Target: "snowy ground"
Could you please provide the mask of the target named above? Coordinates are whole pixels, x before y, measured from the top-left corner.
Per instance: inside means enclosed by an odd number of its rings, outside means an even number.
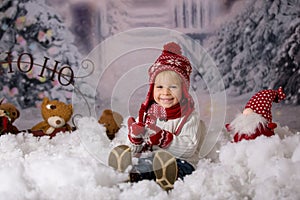
[[[110,143],[105,135],[105,129],[92,118],[84,118],[80,120],[79,130],[69,134],[60,134],[50,140],[45,137],[39,140],[27,134],[1,136],[0,144],[1,158],[0,171],[0,199],[12,200],[23,199],[116,199],[300,199],[299,185],[300,181],[300,133],[294,135],[286,128],[278,128],[281,138],[277,135],[270,138],[261,137],[253,141],[235,144],[231,143],[226,143],[221,146],[218,161],[213,162],[208,159],[201,159],[195,172],[183,181],[177,181],[174,190],[168,194],[162,190],[154,181],[143,181],[135,184],[125,183],[127,175],[118,173],[106,166],[107,155],[112,147],[124,139],[126,128],[121,129],[115,142]]]
[[[231,143],[224,137],[220,137],[219,143],[209,156],[200,160],[196,170],[193,174],[185,178],[185,181],[176,181],[174,189],[169,194],[164,191],[153,181],[144,181],[134,184],[126,183],[127,175],[118,173],[107,166],[108,153],[113,146],[125,142],[127,128],[123,127],[119,132],[116,139],[111,143],[106,137],[104,127],[98,124],[95,118],[83,118],[79,121],[78,130],[70,134],[60,134],[50,140],[46,137],[38,139],[28,134],[10,135],[0,136],[0,199],[10,200],[27,199],[34,200],[47,199],[87,199],[91,200],[96,199],[300,199],[300,145],[299,118],[299,107],[281,105],[273,108],[274,119],[281,125],[276,130],[277,135],[270,138],[261,137],[253,141],[246,141],[235,144]],[[233,117],[244,105],[246,97],[230,99],[227,109],[227,120]],[[19,124],[23,129],[27,129],[38,121],[39,111],[31,111],[31,113],[25,110]],[[293,131],[288,127],[293,126]]]

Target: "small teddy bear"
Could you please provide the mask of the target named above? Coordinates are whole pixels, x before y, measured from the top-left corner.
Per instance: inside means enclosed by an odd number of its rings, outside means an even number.
[[[50,136],[50,138],[54,137],[57,133],[61,131],[63,132],[72,130],[72,127],[67,123],[70,119],[71,118],[73,113],[73,109],[72,105],[68,105],[64,103],[57,100],[53,100],[51,101],[46,97],[45,97],[41,105],[41,113],[44,120],[31,128],[31,133],[35,136]]]
[[[110,140],[114,139],[115,135],[119,130],[123,121],[123,117],[120,114],[109,109],[107,109],[103,111],[101,116],[100,117],[98,121],[100,124],[104,125],[105,129],[106,127],[106,132],[107,136]]]
[[[13,125],[14,121],[19,118],[20,114],[19,110],[12,104],[10,103],[3,103],[4,99],[3,98],[0,102],[0,135],[7,133],[17,134],[19,131],[17,127]]]

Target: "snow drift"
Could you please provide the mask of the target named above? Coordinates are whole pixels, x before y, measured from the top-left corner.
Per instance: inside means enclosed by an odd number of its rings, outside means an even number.
[[[71,133],[60,133],[51,140],[47,137],[37,138],[27,133],[16,135],[4,135],[0,137],[0,199],[10,200],[27,199],[65,199],[161,199],[296,199],[300,199],[300,133],[293,133],[286,127],[278,127],[275,136],[269,138],[260,137],[253,141],[245,141],[238,143],[231,143],[227,138],[224,133],[218,142],[219,148],[215,149],[209,156],[200,160],[196,170],[192,175],[186,177],[184,181],[177,181],[173,190],[167,194],[153,181],[145,180],[134,184],[126,182],[127,174],[118,173],[106,165],[108,154],[111,148],[121,143],[126,143],[126,135],[127,127],[122,127],[115,138],[111,143],[106,137],[105,128],[98,123],[96,119],[86,117],[79,120],[78,129]],[[211,159],[214,155],[215,159]]]

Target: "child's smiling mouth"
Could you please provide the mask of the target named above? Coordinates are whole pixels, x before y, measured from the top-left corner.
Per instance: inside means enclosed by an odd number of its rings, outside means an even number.
[[[163,103],[169,103],[173,102],[174,98],[159,98],[159,100]]]

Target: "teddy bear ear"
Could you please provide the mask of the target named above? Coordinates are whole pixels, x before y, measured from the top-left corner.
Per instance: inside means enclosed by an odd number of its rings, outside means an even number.
[[[16,110],[17,114],[16,119],[20,117],[20,112],[17,108]]]
[[[49,101],[50,100],[46,97],[44,97],[43,100],[42,104],[47,104]]]
[[[0,101],[0,105],[3,103],[4,99],[3,97]]]

